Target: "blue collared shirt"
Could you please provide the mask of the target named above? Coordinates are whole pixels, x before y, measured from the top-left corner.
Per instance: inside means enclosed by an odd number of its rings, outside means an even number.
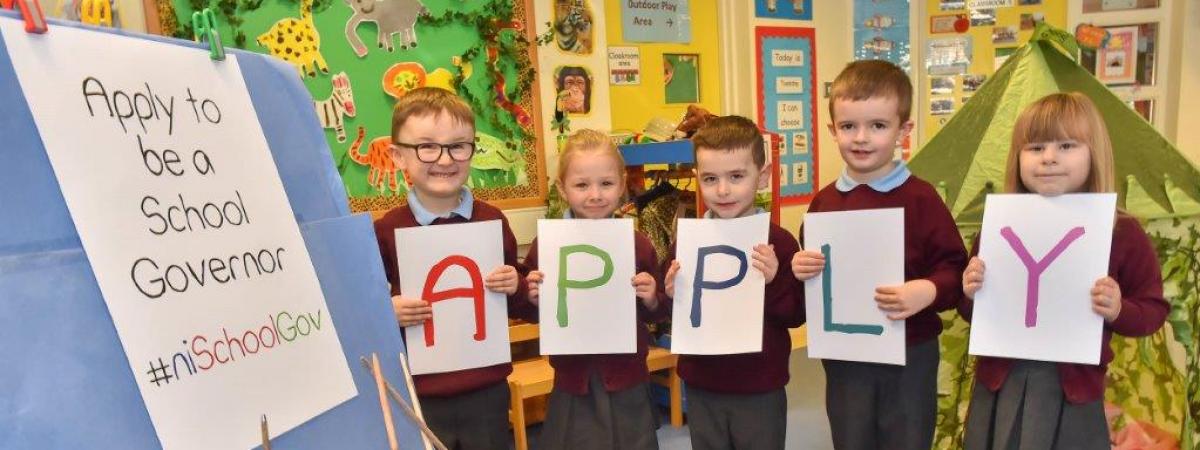
[[[458,206],[444,215],[439,216],[431,212],[421,204],[414,191],[410,190],[407,195],[407,201],[410,208],[417,223],[423,226],[427,226],[439,218],[449,218],[456,215],[468,220],[468,222],[471,218],[473,209],[473,196],[468,188],[463,187],[461,191],[460,201]]]
[[[896,166],[887,174],[877,179],[866,184],[873,190],[884,193],[892,191],[902,185],[912,174],[903,160],[896,162]],[[851,178],[845,169],[835,183],[836,189],[842,192],[847,192],[864,183],[857,182]]]
[[[708,219],[717,218],[714,210],[710,209],[705,211],[703,218]],[[754,213],[749,215],[761,214],[766,212],[762,207],[756,207]]]

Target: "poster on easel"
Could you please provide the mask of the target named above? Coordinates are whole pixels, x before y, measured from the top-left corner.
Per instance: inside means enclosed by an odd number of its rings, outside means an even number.
[[[368,216],[350,216],[347,203],[311,110],[288,107],[310,101],[294,72],[281,63],[253,53],[231,50],[218,62],[199,44],[51,20],[47,34],[27,34],[17,12],[0,11],[0,98],[8,116],[0,125],[7,146],[0,154],[0,178],[11,183],[2,202],[11,213],[0,217],[0,302],[5,308],[0,327],[10,331],[0,352],[0,394],[18,414],[5,415],[5,446],[116,449],[250,448],[269,441],[283,448],[376,448],[387,444],[386,426],[410,449],[417,440],[416,426],[403,417],[386,418],[372,374],[359,366],[361,356],[379,355],[378,374],[408,402],[413,400],[399,361],[403,353],[393,315]]]
[[[808,204],[816,193],[818,180],[818,134],[815,128],[818,111],[816,105],[815,30],[811,28],[769,27],[755,27],[756,61],[757,121],[760,128],[779,135],[780,197],[782,205]]]

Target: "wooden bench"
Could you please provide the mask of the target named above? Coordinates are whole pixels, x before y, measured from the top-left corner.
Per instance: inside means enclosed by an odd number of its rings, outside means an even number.
[[[513,362],[513,372],[508,378],[511,396],[509,417],[513,428],[514,442],[517,450],[526,450],[528,446],[527,427],[524,403],[525,399],[548,395],[553,388],[554,372],[546,356],[535,359]],[[666,375],[651,375],[654,382],[666,386],[670,391],[670,407],[671,425],[677,427],[682,426],[683,419],[682,408],[682,383],[676,371],[677,356],[663,348],[651,347],[647,356],[647,363],[650,372],[666,371]]]

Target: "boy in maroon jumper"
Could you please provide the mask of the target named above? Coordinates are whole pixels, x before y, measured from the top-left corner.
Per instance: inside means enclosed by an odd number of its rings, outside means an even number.
[[[777,225],[771,224],[767,244],[757,245],[753,257],[753,267],[763,272],[765,280],[764,314],[762,352],[733,355],[679,355],[678,371],[685,384],[688,401],[688,421],[693,449],[783,449],[786,431],[786,394],[784,388],[789,379],[788,365],[792,347],[788,329],[804,324],[804,310],[800,297],[802,291],[795,278],[778,271],[779,261],[790,261],[799,247],[795,237]],[[705,218],[726,219],[746,216],[763,212],[754,205],[756,192],[767,185],[770,166],[766,165],[762,136],[756,125],[748,119],[740,116],[727,116],[711,120],[694,135],[696,170],[704,203],[708,209]],[[672,261],[665,277],[665,292],[673,298],[675,274],[680,268],[672,253]]]
[[[395,104],[392,123],[392,157],[412,184],[407,204],[393,209],[375,222],[375,231],[392,294],[392,303],[400,326],[416,325],[432,317],[432,306],[424,300],[400,297],[395,228],[500,220],[502,224],[505,265],[494,269],[484,280],[486,289],[507,295],[509,317],[534,318],[537,310],[527,302],[527,287],[522,273],[518,269],[516,240],[504,215],[495,207],[474,199],[464,185],[469,174],[469,161],[474,152],[474,116],[469,106],[454,94],[438,88],[420,88],[410,92]],[[510,362],[493,366],[443,373],[413,376],[416,393],[429,426],[448,448],[488,450],[507,447],[509,438],[507,414],[510,396],[506,378],[513,371]]]
[[[867,59],[849,64],[834,80],[830,97],[831,130],[847,168],[838,180],[822,189],[810,204],[809,212],[819,212],[890,208],[904,208],[905,284],[876,287],[875,301],[891,320],[906,320],[907,365],[901,366],[823,359],[827,382],[826,404],[835,448],[840,450],[890,448],[922,450],[931,449],[936,416],[937,372],[940,354],[937,338],[943,328],[937,313],[956,307],[961,296],[961,274],[966,264],[966,254],[960,234],[946,206],[930,184],[911,175],[903,161],[893,161],[893,151],[914,126],[910,119],[912,88],[906,73],[888,62]],[[793,272],[798,280],[807,281],[823,270],[825,262],[820,252],[801,250],[792,260]]]

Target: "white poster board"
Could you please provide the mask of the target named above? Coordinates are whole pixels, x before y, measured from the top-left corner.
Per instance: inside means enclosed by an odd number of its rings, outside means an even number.
[[[447,372],[482,367],[511,362],[511,349],[509,344],[507,296],[484,288],[483,279],[494,270],[503,265],[502,225],[499,220],[481,222],[401,228],[395,230],[396,236],[399,273],[402,296],[432,302],[433,318],[421,324],[404,328],[408,360],[414,375]]]
[[[631,281],[635,273],[634,232],[633,219],[569,220],[542,219],[538,223],[538,265],[545,278],[539,290],[539,344],[541,355],[636,353],[637,302]]]
[[[979,247],[979,257],[986,265],[983,287],[975,295],[969,350],[970,354],[1046,361],[1099,364],[1103,318],[1092,311],[1090,291],[1096,281],[1107,275],[1115,213],[1116,194],[1073,194],[1049,197],[1032,194],[1002,194],[987,196]]]
[[[905,320],[889,320],[875,301],[875,288],[882,286],[898,286],[904,283],[904,210],[899,208],[805,214],[804,223],[806,249],[823,253],[827,263],[822,273],[805,282],[806,313],[808,318],[808,356],[814,358],[904,365],[906,361],[906,337]]]
[[[168,449],[248,448],[261,443],[259,418],[266,413],[274,437],[357,395],[336,330],[243,79],[236,55],[214,63],[207,51],[67,27],[54,27],[48,35],[25,34],[20,21],[2,20],[0,29],[56,176],[161,444]]]
[[[671,352],[677,354],[702,354],[707,355],[761,352],[765,286],[765,280],[761,272],[753,268],[753,247],[768,242],[769,214],[763,213],[737,219],[678,219],[677,230],[676,260],[681,264],[674,281],[674,303]],[[782,268],[777,276],[786,275]]]

